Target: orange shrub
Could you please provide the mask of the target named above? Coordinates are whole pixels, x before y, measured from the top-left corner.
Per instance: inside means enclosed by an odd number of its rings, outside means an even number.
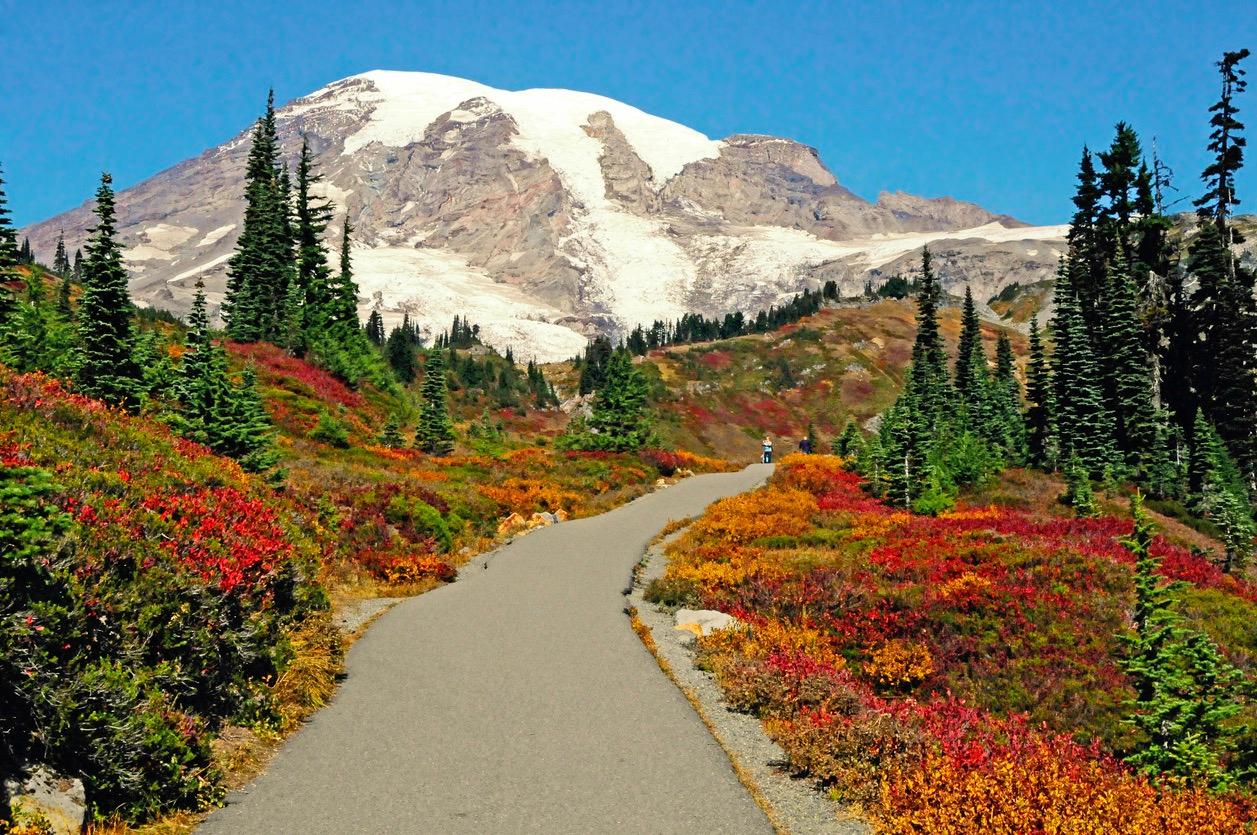
[[[898,639],[888,641],[872,651],[868,661],[863,665],[862,673],[881,687],[896,687],[918,683],[935,671],[934,662],[928,647],[922,644]]]
[[[1011,835],[1023,833],[1122,833],[1126,835],[1233,835],[1246,832],[1250,811],[1243,802],[1197,790],[1164,791],[1135,776],[1100,762],[1063,757],[1043,740],[1026,752],[1004,756],[982,769],[968,769],[955,763],[954,759],[932,754],[924,759],[922,766],[882,780],[881,804],[872,808],[878,831],[890,835],[937,833],[941,835]]]
[[[775,654],[790,656],[802,656],[836,670],[845,667],[845,661],[833,648],[832,639],[822,630],[770,620],[766,620],[755,624],[717,631],[699,640],[700,646],[710,652],[731,652],[752,659],[763,659]]]
[[[813,529],[811,517],[818,512],[814,495],[799,490],[786,488],[770,488],[722,500],[714,504],[692,528],[693,536],[701,540],[718,539],[731,544],[747,543],[767,536],[799,536]]]
[[[777,467],[775,482],[816,494],[822,494],[828,492],[843,470],[841,457],[829,455],[808,455],[796,453],[785,456]]]
[[[478,488],[479,492],[511,513],[529,514],[540,511],[569,511],[581,499],[578,494],[563,490],[556,486],[535,479],[509,478],[499,485],[483,485]]]

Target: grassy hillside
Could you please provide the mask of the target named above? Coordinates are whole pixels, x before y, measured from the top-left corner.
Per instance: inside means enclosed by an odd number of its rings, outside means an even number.
[[[651,353],[643,366],[654,379],[662,433],[671,444],[736,461],[749,461],[758,456],[758,441],[767,433],[777,439],[779,456],[792,449],[811,421],[822,438],[834,438],[851,417],[863,424],[890,406],[901,390],[915,335],[915,304],[910,300],[885,300],[872,305],[833,307],[772,333],[671,348]],[[960,328],[959,307],[949,306],[940,313],[940,329],[953,360]],[[988,355],[993,356],[998,327],[984,322],[983,333]],[[1025,336],[1009,330],[1014,349],[1020,357],[1026,350]]]

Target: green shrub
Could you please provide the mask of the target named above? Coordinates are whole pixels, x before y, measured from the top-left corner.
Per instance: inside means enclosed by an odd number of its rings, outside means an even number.
[[[673,578],[659,578],[652,581],[645,590],[644,597],[647,601],[659,605],[672,608],[694,607],[700,603],[697,585],[691,581]]]
[[[347,448],[349,444],[348,431],[344,424],[326,411],[320,411],[316,425],[311,429],[307,436],[312,439],[339,448]]]
[[[408,532],[417,537],[432,537],[441,553],[448,552],[452,547],[453,539],[449,526],[438,510],[422,500],[398,494],[391,500],[384,515],[389,521],[408,528]]]

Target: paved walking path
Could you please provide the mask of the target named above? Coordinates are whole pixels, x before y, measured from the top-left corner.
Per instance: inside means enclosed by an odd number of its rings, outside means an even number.
[[[741,472],[693,477],[598,517],[569,522],[532,532],[468,568],[457,582],[401,603],[377,622],[348,654],[348,676],[334,700],[285,746],[264,774],[212,815],[199,831],[202,835],[264,833],[622,833],[772,833],[768,821],[736,778],[722,750],[629,628],[622,596],[629,574],[648,542],[670,519],[694,515],[712,501],[750,489],[765,478],[772,467],[756,464]]]

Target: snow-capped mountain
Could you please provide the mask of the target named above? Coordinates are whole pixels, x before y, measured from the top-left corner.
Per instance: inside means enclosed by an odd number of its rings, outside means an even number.
[[[377,306],[391,322],[406,313],[428,327],[443,329],[455,313],[469,315],[489,342],[546,360],[573,355],[596,332],[620,334],[634,325],[693,311],[711,315],[766,307],[832,278],[850,295],[887,275],[909,270],[921,245],[930,242],[946,287],[972,281],[977,297],[985,299],[1013,280],[1024,284],[1049,277],[1063,248],[1064,227],[1031,227],[964,202],[884,193],[872,204],[842,187],[813,149],[788,139],[746,134],[715,142],[697,131],[601,96],[565,90],[504,91],[463,79],[424,73],[375,71],[337,81],[278,110],[279,131],[286,151],[295,155],[304,133],[316,153],[325,195],[337,204],[336,226],[348,214],[354,226],[354,264],[363,315]],[[219,302],[242,216],[243,170],[250,139],[247,129],[235,138],[119,194],[119,226],[136,301],[181,312],[190,305],[195,281],[205,279],[211,303]],[[25,230],[38,253],[50,253],[62,229],[72,253],[93,221],[87,204]]]

